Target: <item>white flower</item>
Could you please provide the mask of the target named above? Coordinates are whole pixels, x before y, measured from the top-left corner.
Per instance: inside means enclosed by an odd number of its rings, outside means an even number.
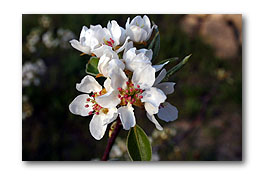
[[[93,53],[99,58],[103,55],[103,51],[108,47],[117,52],[118,53],[124,50],[125,47],[128,41],[129,37],[126,37],[125,30],[121,27],[119,26],[115,20],[110,21],[112,22],[108,22],[107,28],[102,28],[101,24],[96,26],[90,25],[90,29],[88,29],[85,25],[83,28],[81,32],[79,41],[78,41],[74,39],[70,41],[71,45],[76,49],[82,52],[90,55]]]
[[[136,121],[134,113],[134,109],[132,105],[139,106],[143,106],[143,102],[147,111],[152,114],[158,113],[158,109],[159,105],[165,101],[166,95],[159,89],[155,87],[152,87],[155,81],[155,69],[151,65],[147,65],[143,68],[136,68],[134,71],[131,79],[128,78],[122,69],[118,68],[119,69],[113,69],[109,74],[109,80],[108,84],[110,84],[111,90],[107,93],[101,96],[97,96],[95,99],[99,105],[107,108],[111,108],[116,107],[119,103],[121,106],[117,111],[120,116],[120,119],[125,130],[128,130],[136,124]],[[154,113],[152,110],[152,106],[157,109]],[[156,124],[156,119],[149,119]]]
[[[99,73],[101,74],[105,77],[109,77],[109,72],[113,69],[121,68],[123,71],[125,68],[125,64],[121,61],[116,53],[112,50],[108,48],[106,49],[105,49],[100,57],[97,68],[98,68]]]
[[[126,26],[126,35],[129,36],[132,41],[139,43],[146,42],[150,37],[152,33],[153,29],[156,26],[154,25],[151,29],[151,24],[149,18],[145,15],[144,14],[143,18],[140,16],[136,16],[130,23],[130,18],[127,19]]]
[[[130,49],[125,48],[125,51],[123,55],[123,59],[125,63],[127,69],[133,72],[136,68],[140,68],[141,69],[145,67],[147,65],[152,65],[151,59],[152,60],[153,53],[151,49],[142,49],[136,50],[136,48],[132,46]],[[156,72],[162,69],[162,67],[169,63],[169,61],[166,62],[162,64],[156,65],[151,66],[156,70]],[[128,46],[130,44],[129,42]]]
[[[109,80],[106,80],[104,84],[105,86],[105,91],[102,87],[95,79],[94,77],[88,75],[83,78],[80,84],[76,84],[76,89],[81,92],[85,93],[78,96],[73,100],[69,106],[69,110],[74,114],[84,116],[86,116],[94,114],[92,120],[90,121],[89,128],[92,135],[95,139],[99,140],[103,137],[106,130],[108,124],[115,120],[117,117],[117,111],[116,107],[108,108],[103,107],[99,105],[98,104],[95,100],[94,96],[98,96],[110,90],[109,83],[108,85]],[[93,94],[91,98],[88,93],[92,93],[93,91]]]

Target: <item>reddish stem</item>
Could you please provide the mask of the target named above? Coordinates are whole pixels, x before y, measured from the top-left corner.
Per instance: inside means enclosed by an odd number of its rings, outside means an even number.
[[[111,150],[116,138],[118,135],[121,129],[122,125],[119,117],[118,116],[116,123],[116,125],[111,136],[108,141],[104,154],[101,160],[102,161],[107,161],[109,159],[109,155]]]

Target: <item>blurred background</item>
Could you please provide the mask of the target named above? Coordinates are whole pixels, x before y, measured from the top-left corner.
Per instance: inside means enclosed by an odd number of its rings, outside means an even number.
[[[164,128],[163,132],[156,130],[154,124],[145,118],[137,117],[137,122],[145,131],[151,140],[153,149],[152,161],[187,161],[242,160],[242,15],[195,15],[148,15],[159,27],[161,41],[160,52],[157,61],[177,56],[181,59],[192,53],[192,56],[186,66],[169,79],[176,83],[174,94],[168,96],[168,101],[179,109],[179,117],[176,121],[168,123],[158,120]],[[88,127],[91,118],[73,115],[69,112],[68,107],[72,100],[81,93],[75,89],[75,84],[80,82],[85,75],[85,65],[89,59],[88,55],[80,56],[80,52],[70,47],[69,40],[78,38],[83,25],[89,26],[99,24],[106,26],[108,21],[114,19],[124,28],[127,17],[133,18],[137,15],[112,15],[22,15],[22,137],[22,159],[27,161],[44,160],[98,160],[102,157],[108,138],[107,132],[102,140],[98,141],[91,136]],[[110,160],[129,160],[125,144],[128,131],[122,130],[110,154]],[[171,68],[175,63],[167,65],[166,69]]]

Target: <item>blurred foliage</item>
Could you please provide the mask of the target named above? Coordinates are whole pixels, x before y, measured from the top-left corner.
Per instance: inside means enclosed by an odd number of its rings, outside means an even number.
[[[150,19],[154,21],[159,27],[160,33],[160,52],[155,62],[159,62],[164,59],[175,57],[183,58],[191,53],[193,55],[184,67],[169,79],[176,82],[175,93],[168,96],[168,101],[179,109],[179,119],[174,122],[166,123],[159,121],[165,129],[160,132],[155,129],[153,124],[147,119],[137,116],[137,122],[152,139],[153,153],[153,160],[242,160],[242,46],[235,57],[228,59],[223,59],[216,56],[213,48],[204,42],[200,35],[189,36],[181,29],[180,24],[185,15],[149,15]],[[22,150],[23,160],[90,160],[100,159],[107,144],[107,133],[102,140],[97,141],[91,136],[88,127],[91,118],[72,115],[68,110],[68,106],[75,97],[81,93],[75,89],[75,85],[86,75],[85,68],[89,56],[80,56],[81,53],[71,47],[68,41],[74,38],[79,38],[79,34],[83,25],[98,24],[105,26],[109,20],[115,19],[124,28],[127,17],[132,18],[137,15],[118,15],[110,14],[108,15],[22,15],[22,63],[35,62],[40,59],[45,63],[46,73],[38,75],[39,84],[32,84],[22,87],[23,99],[23,109],[31,112],[23,119],[22,128]],[[128,160],[127,154],[124,150],[124,142],[128,131],[122,130],[111,155],[113,160]],[[167,70],[174,66],[175,62],[166,66]]]

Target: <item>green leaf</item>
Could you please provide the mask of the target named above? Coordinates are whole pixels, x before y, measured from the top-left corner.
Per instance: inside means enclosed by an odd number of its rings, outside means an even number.
[[[131,128],[128,134],[127,139],[127,147],[128,153],[132,161],[150,161],[151,159],[152,154],[152,150],[149,139],[143,130],[143,129],[136,125],[135,127]]]
[[[170,58],[163,60],[156,64],[158,65],[162,64],[168,61],[170,62],[168,63],[171,63],[178,60],[180,58],[176,57],[171,57],[173,58]]]
[[[170,76],[171,76],[182,68],[188,61],[192,54],[191,54],[187,56],[186,56],[181,62],[172,68],[168,71],[165,78],[164,79],[166,82],[168,80]]]
[[[99,72],[97,68],[99,60],[99,58],[95,57],[91,57],[86,65],[86,73],[91,75],[96,76]]]
[[[152,36],[154,33],[154,36],[152,40],[148,46],[148,49],[152,49],[153,53],[152,63],[153,62],[155,62],[153,61],[157,58],[160,48],[160,36],[159,31],[157,26],[155,27],[154,28]],[[154,21],[153,23],[152,21],[153,25],[155,25]]]

